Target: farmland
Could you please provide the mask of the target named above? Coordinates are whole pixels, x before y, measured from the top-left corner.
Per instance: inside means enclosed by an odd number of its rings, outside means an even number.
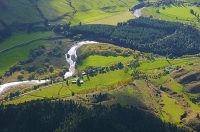
[[[199,8],[195,6],[183,6],[185,5],[179,6],[175,5],[171,5],[169,6],[165,6],[164,10],[162,7],[152,7],[144,8],[142,11],[142,13],[153,16],[157,18],[159,18],[163,20],[179,22],[189,24],[193,23],[191,24],[193,24],[197,22],[198,21],[196,17],[192,14],[190,13],[190,9],[193,9],[198,15],[200,12],[200,8]],[[156,13],[156,10],[159,10],[159,13]]]
[[[87,24],[104,24],[113,25],[117,25],[118,22],[124,22],[130,19],[133,19],[134,17],[134,15],[130,12],[122,12],[124,13],[120,13],[110,17],[105,18],[95,21],[90,22]]]
[[[29,54],[29,50],[37,47],[40,45],[50,46],[50,44],[48,42],[41,40],[34,42],[26,46],[20,47],[15,48],[7,51],[0,54],[1,63],[0,64],[0,75],[3,75],[5,72],[6,71],[17,62],[20,60],[25,60],[27,59]],[[13,41],[9,44],[14,44]],[[7,46],[6,44],[5,46]],[[21,52],[22,51],[24,52]]]
[[[25,33],[19,34],[13,35],[13,36],[2,43],[1,44],[0,51],[5,49],[16,45],[24,42],[32,40],[43,37],[50,35],[51,35],[51,32],[34,32],[36,33],[26,34]]]
[[[40,86],[37,90],[31,91],[20,96],[12,99],[4,103],[7,104],[18,103],[27,101],[47,98],[50,99],[72,99],[80,103],[84,103],[86,106],[90,106],[92,104],[97,101],[95,97],[100,94],[105,95],[105,100],[101,104],[110,105],[113,103],[119,103],[123,105],[132,105],[151,110],[153,112],[164,121],[176,123],[176,125],[182,126],[184,124],[180,124],[180,121],[183,121],[181,117],[187,109],[190,109],[193,114],[199,109],[198,105],[193,103],[183,89],[184,89],[184,85],[178,83],[176,79],[173,79],[173,75],[177,72],[167,73],[166,71],[167,67],[171,66],[175,69],[178,67],[182,67],[188,69],[190,69],[192,65],[190,64],[198,64],[200,60],[199,58],[190,59],[184,58],[170,59],[166,59],[166,57],[154,56],[154,60],[149,61],[147,55],[142,55],[137,59],[133,56],[138,55],[134,53],[128,57],[116,56],[103,56],[98,54],[101,53],[103,47],[111,47],[110,53],[114,51],[119,48],[118,47],[105,44],[97,44],[93,45],[86,45],[82,47],[77,51],[78,55],[82,55],[91,51],[87,50],[95,50],[98,55],[94,54],[87,57],[77,64],[77,71],[75,75],[66,81],[55,83],[45,86]],[[105,67],[109,67],[118,63],[122,62],[125,66],[121,69],[110,70],[103,73],[98,72],[97,74],[93,75],[80,75],[83,71],[85,69],[91,66],[96,70],[101,69]],[[138,61],[140,65],[134,68],[128,67],[125,65],[134,62]],[[84,83],[80,84],[72,82],[78,78],[80,78]],[[149,81],[145,81],[144,77],[142,76],[147,75]],[[140,79],[137,79],[137,71],[139,74]],[[127,51],[124,49],[119,52]],[[171,109],[176,109],[172,112]],[[99,67],[96,69],[94,68]],[[162,86],[164,89],[163,91]]]
[[[153,6],[144,8],[142,11],[148,18],[142,18],[134,19],[132,12],[128,12],[129,8],[138,3],[138,1],[124,0],[125,1],[109,0],[95,1],[87,0],[61,0],[58,2],[54,0],[20,1],[6,1],[0,0],[2,3],[1,7],[6,11],[0,12],[0,16],[9,25],[14,22],[26,24],[18,28],[25,28],[29,26],[35,30],[29,34],[19,31],[13,32],[11,37],[0,43],[0,51],[28,41],[47,36],[51,37],[34,41],[22,46],[13,48],[4,52],[0,53],[0,89],[2,84],[15,81],[32,80],[41,80],[48,79],[49,81],[43,84],[22,84],[15,86],[10,86],[0,94],[2,104],[8,105],[19,106],[31,101],[42,102],[44,106],[52,102],[54,107],[59,106],[62,101],[71,105],[75,104],[89,108],[99,107],[101,111],[101,104],[103,109],[107,107],[121,109],[121,106],[131,109],[142,109],[150,115],[160,118],[163,122],[174,123],[176,126],[198,131],[198,126],[200,122],[200,91],[198,90],[200,77],[200,72],[199,35],[198,29],[183,24],[198,25],[198,18],[191,14],[191,8],[195,13],[197,17],[200,13],[200,7],[184,5],[180,6],[173,4],[166,6],[155,7]],[[80,47],[76,52],[77,58],[70,54],[66,54],[73,45],[79,44],[79,41],[89,41],[87,40],[102,41],[112,43],[110,44],[101,42],[94,44],[86,44]],[[37,30],[38,26],[43,26],[44,22],[48,22],[45,30],[50,30],[44,32]],[[65,78],[65,73],[70,71],[76,69],[75,73],[71,77]],[[76,62],[74,66],[67,64],[65,56]],[[76,119],[69,122],[70,123],[79,120],[78,115]],[[0,21],[0,30],[4,28]],[[33,14],[24,11],[29,9]],[[9,20],[7,16],[15,16]],[[11,8],[16,4],[17,8]],[[180,22],[185,24],[175,23],[172,22]],[[15,12],[11,11],[12,9],[17,11]],[[34,18],[28,18],[29,15]],[[20,16],[16,16],[17,12]],[[21,21],[24,16],[24,21]],[[58,33],[55,29],[58,28]]]

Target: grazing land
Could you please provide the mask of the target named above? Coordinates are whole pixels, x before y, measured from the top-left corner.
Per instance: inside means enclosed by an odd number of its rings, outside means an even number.
[[[105,44],[95,44],[93,45],[86,45],[80,48],[77,52],[79,57],[84,56],[87,52],[89,56],[82,60],[77,64],[77,71],[75,75],[65,81],[46,85],[47,86],[41,86],[35,90],[25,93],[20,96],[12,98],[5,102],[7,104],[16,104],[31,100],[44,99],[58,99],[62,98],[67,100],[72,99],[79,103],[83,104],[90,107],[94,104],[102,103],[104,105],[109,106],[115,103],[119,103],[123,105],[131,105],[136,106],[142,109],[145,109],[154,114],[166,122],[172,122],[179,126],[189,126],[190,121],[184,122],[191,118],[184,114],[195,115],[200,109],[198,100],[196,103],[192,100],[194,97],[199,97],[199,94],[188,94],[185,89],[187,88],[185,84],[179,83],[184,81],[190,74],[185,75],[189,68],[190,69],[198,70],[200,59],[196,57],[192,59],[188,58],[182,58],[170,59],[156,55],[148,54],[141,54],[137,51],[130,52],[131,50],[125,48],[117,51],[118,47]],[[125,57],[117,56],[115,50],[119,54],[125,51],[129,51],[131,54]],[[109,46],[110,52],[107,52],[108,56],[102,56],[102,48],[104,48]],[[115,67],[120,62],[124,65],[120,68]],[[88,75],[82,75],[83,71],[88,72]],[[84,83],[78,83],[79,78]],[[181,70],[181,68],[187,69],[185,71]],[[91,54],[95,49],[95,53]],[[116,68],[111,70],[113,66]],[[195,72],[191,71],[191,75]],[[148,55],[152,56],[150,59]],[[178,79],[177,77],[181,75]],[[180,122],[183,122],[181,125]]]
[[[8,48],[9,48],[18,44],[32,40],[43,37],[53,34],[50,32],[34,32],[36,33],[27,34],[25,33],[13,35],[13,36],[2,43],[0,43],[0,51],[5,49]]]
[[[18,28],[24,30],[20,33],[17,32],[8,39],[4,40],[0,35],[0,41],[5,41],[0,44],[0,51],[14,46],[21,43],[47,36],[51,38],[38,40],[31,42],[26,45],[18,46],[4,52],[0,53],[0,84],[8,82],[27,80],[39,80],[48,79],[52,80],[44,84],[34,85],[30,84],[24,85],[11,86],[0,94],[1,101],[8,106],[21,106],[25,103],[35,100],[35,104],[43,100],[43,105],[61,106],[61,102],[69,103],[70,107],[75,106],[80,108],[81,117],[74,115],[70,115],[78,118],[66,123],[76,122],[84,117],[80,124],[91,120],[81,113],[84,109],[81,105],[94,109],[85,109],[88,113],[99,107],[100,115],[102,114],[102,107],[108,115],[107,109],[103,108],[105,106],[111,110],[118,109],[122,109],[120,105],[125,106],[130,110],[136,107],[159,118],[164,122],[171,123],[189,130],[200,131],[200,92],[199,88],[200,72],[200,54],[198,54],[200,49],[200,32],[194,26],[199,26],[199,18],[200,8],[195,6],[188,6],[188,2],[181,6],[175,4],[159,7],[147,7],[142,10],[144,15],[151,18],[142,18],[135,19],[132,13],[128,11],[134,5],[139,1],[126,0],[122,1],[114,0],[86,0],[82,1],[72,0],[51,0],[47,1],[43,0],[32,1],[18,0],[14,1],[8,0],[6,1],[0,0],[0,17],[3,19],[0,22],[0,30],[5,30],[9,37],[10,29],[14,31]],[[76,72],[72,77],[65,79],[64,74],[69,71],[69,65],[66,61],[65,55],[72,45],[85,39],[108,42],[114,44],[101,43],[81,46],[77,51],[76,66]],[[22,33],[28,29],[31,31],[31,34]],[[31,29],[40,32],[32,33]],[[102,116],[105,120],[110,117]],[[41,32],[39,27],[43,27],[41,30],[46,32]],[[55,34],[51,32],[46,30],[53,30]],[[130,116],[126,112],[121,113]],[[190,12],[194,10],[194,15]],[[115,106],[112,104],[120,104]],[[72,111],[76,111],[74,107]],[[97,117],[89,117],[94,119]],[[21,107],[25,109],[28,107]]]
[[[119,56],[116,57],[112,56],[105,56],[93,55],[95,56],[90,56],[86,59],[82,61],[79,63],[78,64],[78,68],[80,69],[84,69],[89,66],[107,66],[118,63],[119,62],[121,62],[125,64],[132,60],[133,57],[131,56],[127,57]]]
[[[22,61],[28,59],[28,57],[30,49],[36,48],[37,47],[41,45],[50,46],[51,44],[43,40],[38,40],[40,41],[33,42],[30,44],[26,46],[20,47],[15,48],[7,51],[0,54],[0,61],[1,59],[0,68],[0,75],[2,75],[6,72],[4,71],[10,70],[8,69],[20,60]],[[9,44],[12,44],[13,40],[12,42]]]
[[[124,13],[120,13],[110,17],[104,18],[100,20],[90,22],[87,24],[104,24],[113,25],[117,25],[118,22],[124,22],[130,19],[133,19],[134,17],[134,15],[130,12],[122,12]]]
[[[193,25],[198,22],[198,20],[196,16],[190,13],[190,10],[193,9],[197,14],[197,16],[200,12],[200,8],[195,6],[179,5],[181,6],[177,5],[168,5],[170,6],[165,6],[164,10],[162,7],[152,7],[144,8],[142,11],[143,14],[146,14],[150,16],[150,15],[161,19],[164,20],[170,21],[179,22],[187,24],[191,24]],[[159,13],[156,12],[156,10],[159,10]]]

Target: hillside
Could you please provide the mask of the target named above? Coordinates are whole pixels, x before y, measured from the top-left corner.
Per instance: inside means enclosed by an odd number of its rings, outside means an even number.
[[[1,20],[5,22],[7,25],[11,25],[15,26],[19,25],[23,26],[23,24],[31,24],[29,23],[37,24],[42,23],[46,19],[50,22],[69,22],[76,24],[80,22],[80,21],[87,22],[91,21],[92,20],[96,20],[110,16],[114,15],[114,14],[126,11],[132,6],[138,2],[129,0],[122,1],[114,0],[116,1],[107,0],[99,1],[95,0],[91,2],[90,0],[85,1],[73,0],[60,0],[59,2],[54,0],[47,1],[43,0],[36,0],[38,1],[30,0],[18,0],[14,1],[10,0],[4,1],[6,0],[0,0],[0,16]],[[87,20],[82,20],[86,15],[91,18]]]
[[[82,34],[86,38],[93,39],[93,40],[109,42],[123,47],[127,47],[145,52],[152,52],[157,54],[164,55],[171,54],[177,56],[181,56],[187,54],[195,54],[199,53],[200,49],[200,35],[199,31],[195,28],[191,26],[175,22],[168,22],[166,21],[140,17],[140,18],[128,20],[127,22],[120,23],[116,26],[107,25],[99,24],[90,24],[75,26],[71,27],[69,33],[70,31],[73,35]]]

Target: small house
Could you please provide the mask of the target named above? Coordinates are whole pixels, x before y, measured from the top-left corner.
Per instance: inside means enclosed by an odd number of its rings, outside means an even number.
[[[73,84],[76,84],[77,82],[78,81],[74,80],[70,82]]]
[[[82,72],[83,77],[85,75],[87,74],[84,72]]]

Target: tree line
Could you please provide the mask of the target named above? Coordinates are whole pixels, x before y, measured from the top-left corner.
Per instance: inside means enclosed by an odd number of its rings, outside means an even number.
[[[126,47],[136,50],[139,50],[145,52],[151,52],[162,55],[171,54],[177,56],[181,56],[185,54],[197,54],[200,50],[200,35],[198,30],[191,26],[175,22],[170,22],[162,20],[158,20],[147,18],[140,17],[140,18],[128,20],[127,22],[121,22],[116,25],[118,26],[106,25],[96,24],[92,24],[73,26],[68,30],[67,29],[68,34],[72,35],[83,34],[84,38],[90,39],[112,43],[119,46]]]
[[[100,105],[94,105],[92,108],[88,109],[82,105],[78,104],[71,100],[66,101],[62,100],[57,100],[53,101],[49,99],[42,100],[37,100],[20,104],[14,105],[8,105],[4,106],[2,103],[0,106],[0,132],[13,132],[17,131],[24,132],[54,132],[95,132],[93,131],[100,132],[109,132],[113,131],[118,132],[127,132],[131,131],[140,132],[154,131],[161,132],[168,132],[166,131],[175,132],[184,132],[183,128],[178,128],[174,125],[169,123],[164,123],[153,115],[136,108],[132,106],[127,107],[123,107],[118,104],[107,107]]]

